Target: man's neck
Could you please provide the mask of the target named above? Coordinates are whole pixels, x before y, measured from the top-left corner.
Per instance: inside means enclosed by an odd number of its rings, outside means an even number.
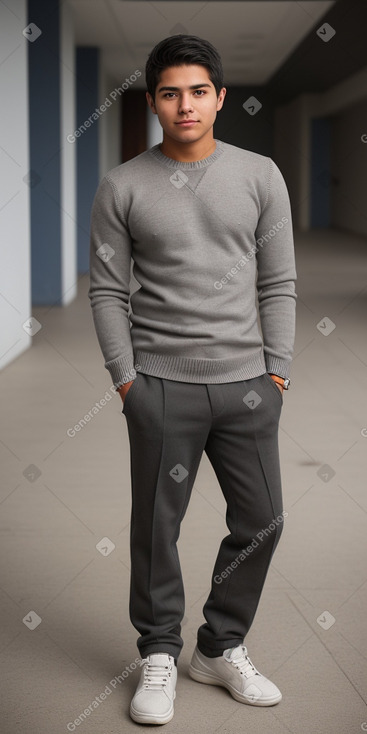
[[[209,157],[216,149],[216,142],[213,137],[209,140],[203,141],[199,140],[190,144],[181,144],[171,140],[164,139],[159,148],[164,155],[174,160],[182,162],[195,162]]]

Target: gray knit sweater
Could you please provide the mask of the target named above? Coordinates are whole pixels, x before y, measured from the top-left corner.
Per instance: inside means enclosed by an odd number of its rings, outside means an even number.
[[[278,168],[270,158],[216,140],[216,149],[209,157],[195,162],[181,162],[164,156],[158,144],[129,161],[110,170],[102,179],[96,192],[91,213],[90,283],[89,296],[97,335],[107,368],[116,387],[136,378],[137,371],[162,378],[193,383],[222,383],[245,380],[269,372],[288,377],[293,351],[295,331],[296,275],[290,204],[285,182]],[[139,288],[130,294],[132,273]]]

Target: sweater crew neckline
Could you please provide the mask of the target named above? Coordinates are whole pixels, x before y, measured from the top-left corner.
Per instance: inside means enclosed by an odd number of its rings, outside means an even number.
[[[173,169],[188,170],[197,170],[208,166],[220,157],[224,150],[224,146],[221,140],[214,139],[216,143],[216,149],[211,155],[201,160],[188,162],[180,161],[171,158],[162,153],[158,144],[149,149],[149,153],[159,161],[168,167]]]

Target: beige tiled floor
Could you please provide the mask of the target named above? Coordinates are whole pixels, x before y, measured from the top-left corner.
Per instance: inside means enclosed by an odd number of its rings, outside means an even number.
[[[285,511],[289,512],[256,617],[246,641],[254,664],[282,689],[283,701],[269,709],[240,705],[225,690],[194,683],[187,672],[219,542],[227,531],[224,520],[225,505],[213,470],[204,453],[178,543],[187,594],[174,720],[164,727],[165,732],[233,734],[240,732],[283,734],[356,734],[367,729],[367,637],[366,624],[367,578],[367,501],[366,494],[367,418],[367,343],[365,335],[367,291],[367,242],[360,238],[332,231],[298,235],[296,242],[298,280],[297,331],[291,390],[285,395],[280,427],[280,446]],[[37,308],[33,313],[43,325],[30,348],[1,374],[1,416],[0,453],[3,475],[0,498],[1,514],[1,620],[0,636],[2,701],[0,726],[2,734],[59,734],[70,731],[98,734],[144,730],[129,719],[128,710],[139,672],[117,679],[138,656],[135,631],[128,617],[130,484],[128,434],[118,395],[113,397],[73,438],[67,433],[112,386],[96,341],[87,294],[88,278],[81,278],[78,299],[67,308]],[[106,558],[96,549],[96,544],[107,536],[117,547]],[[22,620],[34,611],[43,621],[32,631]],[[316,327],[327,316],[336,326],[327,337]],[[80,725],[71,724],[94,701],[94,710]],[[332,618],[336,620],[327,630],[318,622]]]

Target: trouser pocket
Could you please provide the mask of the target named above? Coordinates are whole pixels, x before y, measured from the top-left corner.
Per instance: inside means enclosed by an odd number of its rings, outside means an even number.
[[[277,386],[277,385],[270,375],[270,374],[266,372],[265,375],[270,382],[272,386],[273,390],[275,390],[281,402],[282,404],[283,402],[283,395],[281,391]]]
[[[126,408],[129,406],[132,401],[134,396],[137,389],[137,384],[139,376],[138,372],[137,375],[125,396],[125,398],[123,401],[123,407],[121,412],[124,414],[126,412]]]

